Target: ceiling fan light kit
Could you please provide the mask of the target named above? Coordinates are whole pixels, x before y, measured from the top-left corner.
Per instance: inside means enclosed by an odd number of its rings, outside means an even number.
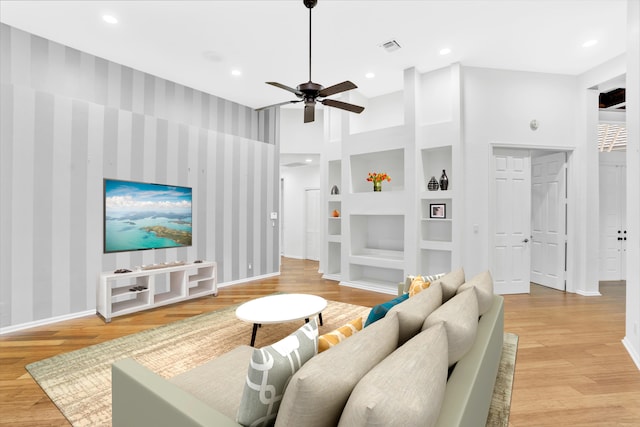
[[[311,16],[313,7],[317,5],[317,0],[303,0],[304,5],[309,9],[309,81],[298,85],[295,89],[277,82],[265,82],[268,84],[285,90],[295,94],[298,99],[279,103],[256,109],[258,111],[274,107],[295,103],[304,102],[304,122],[309,123],[315,121],[315,106],[317,102],[327,106],[340,109],[360,114],[364,109],[364,107],[344,102],[326,98],[333,95],[357,88],[355,84],[350,81],[345,81],[326,88],[319,84],[312,81],[311,74],[312,43],[311,42],[311,27],[312,21]]]

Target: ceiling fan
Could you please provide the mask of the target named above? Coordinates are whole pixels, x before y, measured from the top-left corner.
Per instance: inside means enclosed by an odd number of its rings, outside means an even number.
[[[312,8],[317,5],[317,0],[303,0],[304,5],[309,9],[309,81],[301,84],[294,88],[275,82],[265,82],[268,84],[288,91],[296,95],[298,99],[279,103],[256,109],[258,111],[278,106],[295,103],[304,102],[304,123],[314,122],[315,118],[315,109],[316,101],[324,105],[356,113],[361,113],[364,109],[364,107],[344,102],[325,98],[329,96],[357,88],[355,84],[350,81],[345,81],[329,87],[325,88],[321,85],[311,80],[311,18]]]

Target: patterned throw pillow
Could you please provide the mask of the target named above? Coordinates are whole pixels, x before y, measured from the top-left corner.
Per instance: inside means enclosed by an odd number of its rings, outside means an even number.
[[[322,335],[318,339],[318,354],[334,346],[362,329],[363,325],[362,317],[359,317],[351,321],[339,328],[326,334]]]
[[[365,328],[375,322],[385,317],[386,313],[393,307],[409,298],[409,294],[404,294],[391,300],[373,307],[370,312],[364,326]]]
[[[404,285],[402,285],[403,293],[409,293],[413,280],[417,278],[421,278],[423,282],[427,282],[432,283],[436,280],[444,277],[447,273],[438,273],[440,274],[428,275],[416,275],[418,276],[408,275],[406,278]],[[417,293],[420,291],[416,292]]]
[[[409,290],[409,297],[412,297],[423,290],[428,288],[430,286],[431,282],[429,281],[425,281],[422,276],[416,276],[412,281]]]
[[[291,335],[269,346],[254,350],[247,374],[246,381],[237,416],[237,422],[245,426],[253,426],[260,427],[273,425],[287,384],[292,376],[307,361],[317,353],[318,328],[316,320],[313,319]]]

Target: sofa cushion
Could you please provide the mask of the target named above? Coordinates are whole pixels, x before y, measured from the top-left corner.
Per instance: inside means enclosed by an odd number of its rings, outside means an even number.
[[[246,376],[243,394],[240,403],[237,416],[238,423],[247,426],[265,426],[272,425],[277,415],[285,389],[292,375],[303,365],[317,353],[317,345],[318,331],[316,319],[312,320],[287,337],[269,346],[254,350]]]
[[[407,341],[420,332],[426,318],[430,314],[442,304],[442,289],[440,283],[435,282],[433,285],[404,302],[393,307],[389,312],[396,312],[398,315],[400,331],[399,332],[399,345],[403,345]]]
[[[350,396],[337,426],[351,427],[368,426],[401,426],[405,427],[420,426],[432,426],[437,420],[443,400],[447,381],[448,363],[447,337],[444,325],[440,323],[422,332],[400,347],[376,366],[359,381]],[[390,389],[393,393],[390,397]]]
[[[478,301],[479,316],[485,314],[491,307],[493,303],[493,280],[489,270],[478,274],[459,287],[457,293],[460,293],[471,288],[475,290]]]
[[[377,305],[372,308],[368,316],[364,326],[365,328],[375,322],[385,317],[388,311],[396,305],[404,301],[409,298],[409,294],[404,294],[393,299]]]
[[[396,314],[389,314],[384,318],[359,332],[339,345],[312,358],[293,376],[285,392],[276,421],[276,427],[315,427],[336,426],[345,405],[354,387],[366,373],[396,349],[398,340],[398,319]]]
[[[247,345],[241,345],[226,353],[201,365],[169,379],[168,381],[183,389],[231,419],[235,419],[242,395],[249,362],[254,348]]]
[[[443,299],[443,303],[448,301],[450,299],[456,294],[457,290],[465,281],[465,277],[463,268],[460,268],[454,271],[453,271],[434,281],[434,283],[440,283],[442,287]]]
[[[359,331],[363,329],[363,322],[362,317],[359,317],[351,321],[339,328],[326,334],[321,335],[318,339],[318,353],[322,352],[336,345]]]
[[[453,365],[465,355],[474,344],[476,337],[478,325],[478,306],[476,294],[473,290],[468,290],[457,295],[444,304],[428,316],[425,321],[422,330],[426,329],[442,322],[447,332],[448,344],[449,367]]]

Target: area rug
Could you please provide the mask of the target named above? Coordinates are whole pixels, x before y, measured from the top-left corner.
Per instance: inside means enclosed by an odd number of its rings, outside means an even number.
[[[111,426],[111,365],[115,360],[131,357],[162,377],[169,378],[191,369],[240,345],[250,343],[252,325],[238,320],[234,314],[237,305],[196,316],[57,356],[27,365],[26,369],[73,426]],[[367,316],[371,308],[330,301],[323,314],[324,325],[320,329],[321,334],[331,331],[360,316]],[[273,343],[288,335],[301,325],[297,323],[264,325],[258,330],[255,346],[259,347]],[[508,414],[508,403],[505,411],[503,398],[498,406],[502,414]],[[510,397],[511,381],[507,381],[508,393]],[[492,427],[504,424],[491,424]]]
[[[493,393],[492,400],[488,417],[486,427],[507,427],[509,418],[511,402],[511,397],[515,367],[518,339],[517,335],[510,333],[505,333],[504,338],[502,354],[495,386]]]

